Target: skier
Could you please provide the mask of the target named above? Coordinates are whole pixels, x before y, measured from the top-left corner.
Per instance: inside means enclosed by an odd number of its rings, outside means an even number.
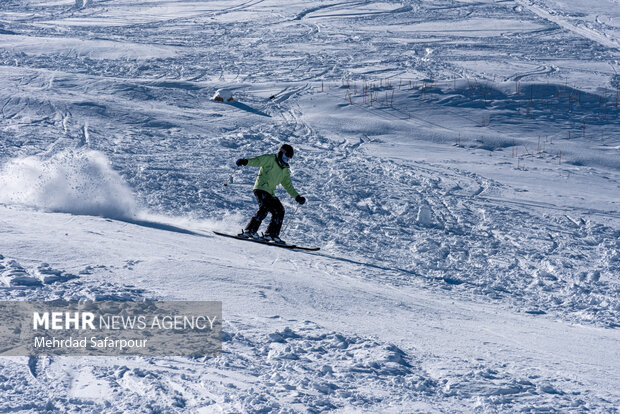
[[[293,148],[287,144],[283,144],[277,154],[265,154],[249,159],[242,158],[236,161],[237,166],[250,166],[261,167],[253,189],[259,208],[240,235],[242,237],[258,239],[257,231],[269,212],[271,215],[271,220],[266,231],[263,235],[263,239],[277,243],[284,243],[279,236],[285,212],[281,202],[274,194],[276,187],[281,184],[289,194],[302,206],[307,200],[298,194],[292,184],[290,176],[289,163],[294,154]]]

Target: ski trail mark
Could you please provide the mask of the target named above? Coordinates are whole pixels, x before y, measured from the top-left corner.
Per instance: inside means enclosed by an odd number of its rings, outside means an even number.
[[[346,6],[358,5],[365,4],[365,2],[354,1],[352,2],[337,3],[331,4],[318,6],[307,9],[298,14],[293,20],[302,20],[308,15],[317,11],[326,9],[330,8]]]
[[[554,15],[528,0],[514,0],[519,4],[545,20],[552,22],[565,29],[599,44],[609,48],[620,50],[620,44],[601,33],[589,28],[579,25],[572,24],[558,15]]]
[[[531,71],[525,73],[519,74],[515,74],[507,78],[506,77],[506,81],[519,81],[526,77],[536,75],[550,74],[558,70],[555,66],[542,65]]]

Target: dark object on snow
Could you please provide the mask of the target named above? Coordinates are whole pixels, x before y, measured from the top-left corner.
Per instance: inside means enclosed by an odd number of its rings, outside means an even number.
[[[236,165],[239,167],[240,166],[246,166],[248,163],[248,161],[249,160],[241,158],[243,159],[239,159],[236,161]]]
[[[213,97],[213,100],[220,102],[230,102],[234,100],[233,96],[231,91],[224,89],[218,89]]]
[[[305,204],[306,200],[305,197],[301,196],[298,196],[294,199],[301,205]]]
[[[275,95],[273,95],[269,97],[269,100],[271,100],[275,99]]]

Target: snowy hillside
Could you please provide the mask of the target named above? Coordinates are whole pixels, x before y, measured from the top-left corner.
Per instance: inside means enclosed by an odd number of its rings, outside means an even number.
[[[620,120],[620,7],[615,0],[587,4],[571,0],[461,1],[252,1],[4,0],[0,5],[0,292],[3,300],[222,300],[224,309],[223,354],[199,359],[172,357],[3,357],[0,361],[0,411],[171,412],[476,412],[616,412],[620,402]],[[251,192],[257,170],[235,167],[234,160],[274,151],[285,141],[296,149],[291,165],[294,186],[309,202],[300,208],[281,188],[277,193],[287,210],[283,240],[322,248],[318,253],[295,252],[217,237],[211,231],[239,232],[257,207]],[[231,92],[235,100],[219,102],[212,99],[219,88]]]

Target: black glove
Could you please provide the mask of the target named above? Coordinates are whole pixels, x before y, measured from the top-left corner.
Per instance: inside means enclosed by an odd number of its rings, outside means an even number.
[[[236,161],[236,165],[239,167],[240,166],[246,166],[248,164],[248,160],[246,159],[239,159]]]
[[[297,203],[298,202],[301,205],[305,204],[306,200],[303,196],[298,195],[295,199]]]

